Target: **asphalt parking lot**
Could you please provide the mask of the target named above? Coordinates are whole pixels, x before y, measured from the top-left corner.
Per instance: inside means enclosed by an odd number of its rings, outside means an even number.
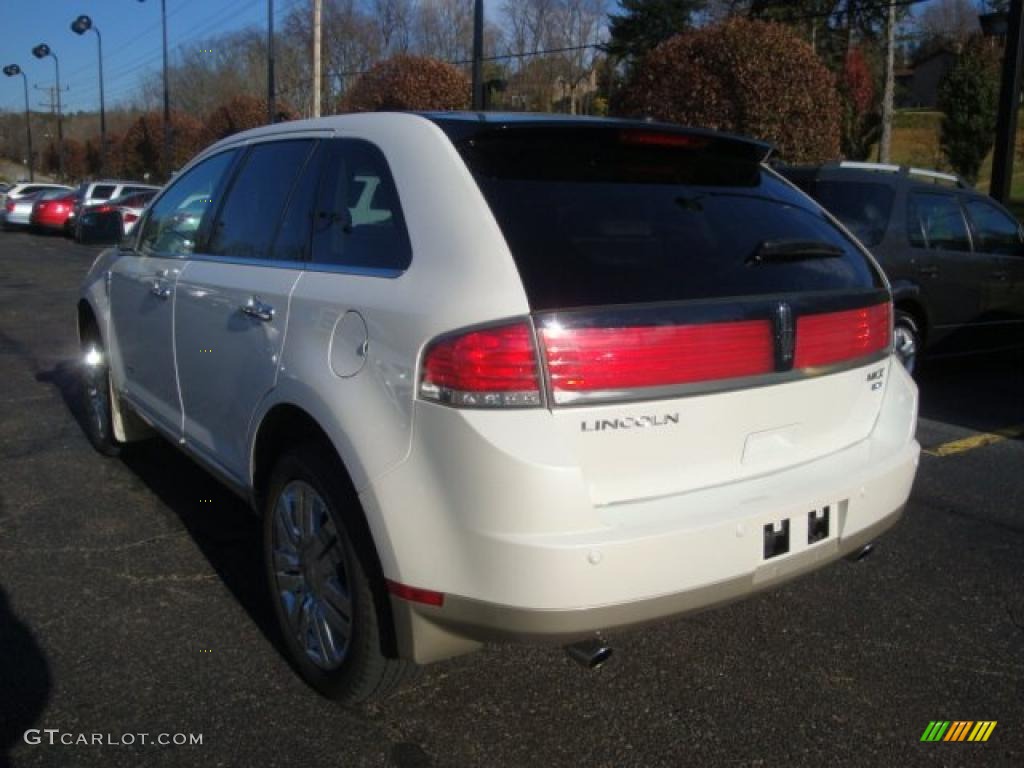
[[[1024,765],[1024,357],[947,362],[923,370],[920,442],[927,449],[905,519],[862,564],[841,563],[778,590],[729,607],[612,638],[617,655],[604,669],[587,673],[556,648],[499,647],[427,668],[419,680],[382,705],[347,711],[319,698],[299,681],[279,654],[259,579],[258,524],[227,491],[165,443],[154,442],[118,461],[93,453],[77,422],[74,311],[77,285],[98,249],[25,233],[0,234],[0,766],[236,766],[424,766]],[[202,734],[201,746],[77,744],[25,744],[25,729],[54,729],[73,734]],[[998,721],[987,743],[920,743],[922,733],[931,720]]]

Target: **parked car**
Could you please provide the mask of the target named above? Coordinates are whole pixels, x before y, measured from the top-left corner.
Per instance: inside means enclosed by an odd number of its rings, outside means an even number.
[[[75,198],[74,192],[63,192],[57,197],[48,197],[41,195],[35,197],[35,201],[30,216],[30,224],[40,230],[64,232],[67,219],[71,212]]]
[[[899,519],[916,472],[916,386],[892,355],[891,291],[878,265],[823,210],[762,163],[770,148],[756,141],[649,122],[506,115],[377,113],[339,116],[254,129],[222,140],[194,159],[148,206],[131,240],[100,255],[82,287],[78,312],[90,440],[108,455],[155,430],[202,463],[262,514],[269,593],[293,666],[327,696],[353,702],[381,695],[402,679],[410,666],[472,651],[488,640],[558,643],[589,666],[610,653],[597,633],[679,615],[747,595],[860,551]]]
[[[57,184],[26,182],[19,182],[8,189],[6,192],[0,193],[0,203],[6,219],[7,203],[46,190],[58,190],[71,191],[71,188],[66,186]]]
[[[893,286],[896,314],[896,351],[912,370],[922,350],[935,355],[980,352],[1024,346],[1024,233],[1018,220],[1002,206],[953,175],[921,169],[869,163],[845,162],[810,168],[785,168],[780,171],[823,205],[869,248],[882,265]]]
[[[77,189],[77,201],[70,219],[70,229],[76,240],[81,241],[81,232],[78,221],[84,208],[99,204],[105,203],[118,197],[145,191],[157,191],[160,187],[137,182],[114,180],[83,182]]]
[[[79,243],[118,243],[124,235],[132,229],[146,203],[156,194],[156,189],[124,195],[106,202],[88,206],[82,209],[77,226]]]
[[[31,224],[32,211],[38,202],[46,200],[52,200],[66,195],[70,190],[66,188],[47,188],[33,193],[15,198],[9,197],[5,205],[5,218],[3,224],[5,229],[11,229],[27,227]]]

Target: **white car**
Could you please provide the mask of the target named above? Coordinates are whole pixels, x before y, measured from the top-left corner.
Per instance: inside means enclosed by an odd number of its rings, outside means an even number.
[[[68,191],[72,188],[63,185],[48,183],[25,182],[23,181],[10,186],[6,191],[0,192],[0,206],[5,205],[8,200],[34,194],[43,190],[54,189]]]
[[[147,208],[132,241],[100,255],[85,281],[78,310],[92,441],[107,454],[155,430],[205,466],[263,515],[269,593],[295,668],[322,693],[351,702],[384,694],[417,665],[465,653],[490,640],[558,643],[592,666],[609,655],[599,633],[691,612],[769,588],[864,548],[898,519],[909,496],[919,457],[916,386],[893,356],[890,286],[867,252],[820,207],[764,165],[768,146],[740,138],[652,123],[498,115],[380,113],[339,116],[258,128],[220,141],[187,165]]]

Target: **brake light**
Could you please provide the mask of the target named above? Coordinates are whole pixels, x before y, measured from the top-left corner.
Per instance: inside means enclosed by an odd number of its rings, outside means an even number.
[[[8,200],[5,204],[5,208],[6,212],[13,212],[15,207],[15,202],[12,200]]]
[[[435,340],[428,348],[424,356],[419,392],[423,398],[457,406],[480,407],[527,407],[541,405],[540,379],[532,330],[526,322],[468,332]]]
[[[774,372],[774,350],[772,328],[768,319],[687,325],[564,329],[552,324],[540,330],[555,403],[573,402],[579,393],[610,392],[625,389],[660,387],[765,374]]]
[[[794,358],[794,368],[819,367],[855,359],[885,350],[891,345],[892,308],[889,302],[874,306],[838,312],[807,315],[798,317],[796,327],[796,346]]]
[[[94,210],[95,213],[110,213],[115,209],[109,205],[103,205]]]
[[[131,212],[127,211],[122,211],[122,219],[124,223],[132,223],[136,222],[139,218],[139,216]]]
[[[620,142],[624,144],[633,145],[699,149],[707,147],[711,142],[708,137],[676,133],[635,130],[626,130],[619,133]]]

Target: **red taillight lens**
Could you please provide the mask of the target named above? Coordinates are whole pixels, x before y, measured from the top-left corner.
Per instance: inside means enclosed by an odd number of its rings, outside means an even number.
[[[622,389],[657,387],[766,374],[774,371],[774,350],[771,324],[766,319],[693,325],[566,329],[550,326],[541,329],[541,334],[555,403],[566,403],[577,399],[578,393],[611,392]]]
[[[458,406],[479,407],[523,407],[541,405],[540,380],[532,331],[526,322],[479,330],[437,340],[425,352],[419,393],[425,398]]]
[[[115,209],[109,205],[103,205],[94,210],[95,213],[110,213]]]
[[[888,348],[891,342],[892,312],[889,302],[865,308],[829,313],[807,315],[797,318],[794,368],[819,367],[847,361],[882,351]]]
[[[5,202],[5,210],[8,212],[13,212],[15,207],[15,202],[12,200]]]
[[[139,216],[133,213],[126,211],[122,211],[122,217],[123,223],[132,223],[136,222],[139,218]]]

